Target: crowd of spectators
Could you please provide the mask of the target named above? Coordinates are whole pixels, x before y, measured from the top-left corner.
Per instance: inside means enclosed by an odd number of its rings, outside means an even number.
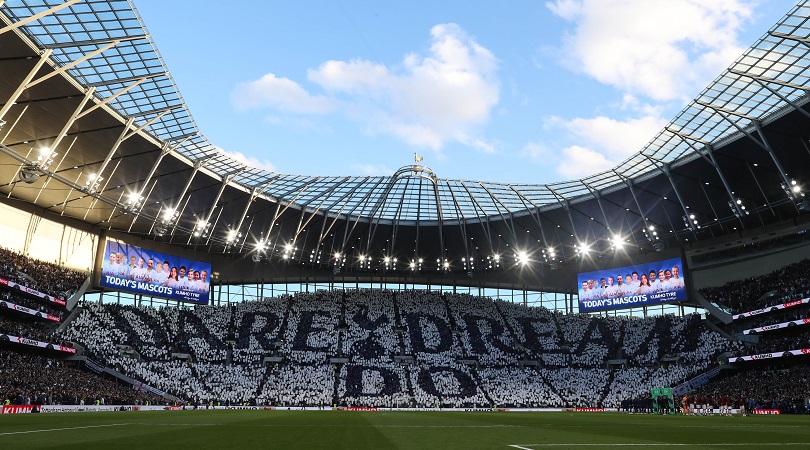
[[[391,356],[399,352],[399,344],[398,335],[394,332],[395,310],[393,299],[393,292],[388,290],[361,290],[346,293],[345,302],[345,327],[346,331],[342,340],[342,354],[351,357],[352,361],[365,364],[373,364],[382,366],[391,360]]]
[[[260,362],[264,356],[271,355],[275,352],[274,344],[277,340],[284,316],[288,307],[289,297],[285,296],[265,301],[244,302],[233,306],[234,336],[233,361],[246,364]]]
[[[0,277],[55,297],[65,300],[80,288],[87,277],[87,273],[63,267],[59,265],[42,261],[4,248],[0,247]]]
[[[413,365],[409,366],[410,377],[413,385],[413,395],[416,405],[423,407],[448,407],[461,408],[492,407],[481,387],[476,382],[469,368],[460,364],[446,361],[444,365]]]
[[[472,296],[468,294],[447,294],[446,299],[454,320],[459,329],[463,347],[466,354],[474,356],[480,364],[489,366],[496,365],[513,365],[518,362],[519,354],[516,344],[494,301],[488,298]]]
[[[83,370],[72,367],[65,362],[33,355],[12,352],[0,351],[0,401],[9,400],[11,404],[30,405],[88,405],[96,403],[103,404],[129,405],[146,403],[159,404],[163,399],[147,393],[133,390],[131,385],[120,384]]]
[[[376,362],[372,365],[346,364],[340,369],[338,390],[337,394],[342,404],[350,406],[366,406],[371,407],[387,406],[392,407],[409,405],[410,401],[407,389],[407,375],[402,365],[386,362]]]
[[[84,345],[92,356],[134,378],[191,401],[260,402],[287,405],[329,405],[333,403],[362,406],[407,404],[426,407],[445,406],[470,407],[495,404],[507,406],[594,406],[612,402],[629,393],[644,393],[653,382],[675,383],[708,367],[718,354],[737,347],[701,323],[699,316],[601,317],[578,314],[565,315],[542,308],[522,306],[481,297],[414,291],[363,290],[359,291],[317,291],[223,307],[163,308],[89,304],[59,335]],[[685,364],[659,369],[661,358],[674,355]],[[608,369],[608,360],[622,358],[627,368]],[[520,366],[523,360],[538,361],[539,368]],[[189,354],[190,360],[179,361],[174,353]],[[233,341],[232,359],[228,359],[228,341]],[[264,357],[272,356],[273,366],[264,365]],[[403,365],[401,357],[413,358],[412,363]]]
[[[551,407],[564,405],[566,402],[556,391],[551,388],[537,371],[517,366],[509,367],[485,367],[478,370],[483,388],[489,393],[495,406],[500,407],[535,408]]]
[[[46,342],[50,342],[51,338],[49,329],[44,327],[44,324],[28,321],[20,321],[0,314],[0,334],[21,337]]]
[[[270,367],[259,395],[260,399],[270,405],[283,406],[328,406],[333,404],[333,390],[335,379],[335,371],[331,364],[322,364],[311,365],[297,365],[289,364]]]
[[[62,318],[62,311],[47,306],[37,301],[19,295],[15,295],[12,291],[7,291],[3,292],[0,292],[0,301],[25,307],[31,310],[40,312],[44,314],[49,314],[56,317]]]
[[[805,365],[786,368],[757,368],[738,373],[712,382],[698,389],[694,394],[708,396],[715,400],[725,396],[735,399],[740,397],[744,399],[746,408],[750,411],[756,408],[771,409],[779,409],[781,414],[810,414],[810,367]]]
[[[706,287],[699,290],[706,299],[727,307],[735,314],[746,312],[796,299],[810,297],[810,258],[786,266],[767,274],[742,280],[736,280],[717,287]]]

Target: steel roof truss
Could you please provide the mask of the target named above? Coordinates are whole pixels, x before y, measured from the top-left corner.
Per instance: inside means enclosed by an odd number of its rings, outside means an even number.
[[[0,28],[0,34],[19,28],[27,24],[38,20],[61,10],[81,1],[82,0],[69,0],[64,3],[50,8],[41,12],[2,28]]]
[[[210,242],[213,231],[214,225],[210,221],[212,217],[217,205],[225,189],[229,184],[243,169],[236,171],[226,174],[222,178],[222,182],[219,190],[217,194],[213,200],[211,206],[207,215],[205,221],[204,227],[210,227],[210,231],[207,236],[205,241],[206,245]]]
[[[22,94],[28,87],[28,85],[35,75],[40,70],[51,54],[53,50],[47,49],[42,53],[32,69],[29,72],[20,83],[7,101],[0,110],[0,120],[2,120],[5,115],[16,102]]]
[[[118,45],[123,40],[114,40],[114,41],[87,54],[62,66],[57,66],[54,71],[28,83],[27,88],[29,88],[46,80],[63,73],[80,64],[85,61],[90,59]]]

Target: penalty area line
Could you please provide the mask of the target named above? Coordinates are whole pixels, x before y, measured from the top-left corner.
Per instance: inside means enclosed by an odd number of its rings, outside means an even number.
[[[790,442],[786,443],[782,442],[776,443],[772,442],[770,443],[554,443],[532,444],[512,444],[507,446],[523,450],[532,450],[539,447],[619,447],[671,447],[694,446],[764,446],[778,446],[787,445],[785,446],[807,445],[807,442]]]
[[[0,437],[1,436],[37,433],[47,432],[62,431],[83,429],[110,427],[129,425],[121,423],[120,424],[93,425],[89,426],[67,427],[50,429],[30,430],[25,431],[9,432],[0,433]]]

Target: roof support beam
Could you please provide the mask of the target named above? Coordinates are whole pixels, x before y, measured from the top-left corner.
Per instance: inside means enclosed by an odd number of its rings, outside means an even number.
[[[51,43],[41,45],[45,48],[59,49],[64,48],[72,48],[84,46],[99,45],[115,42],[133,41],[135,40],[148,39],[150,35],[138,35],[134,36],[120,37],[113,38],[95,39],[80,41],[73,41],[61,43]]]
[[[16,102],[22,94],[27,88],[29,83],[51,55],[53,50],[47,49],[41,54],[39,59],[28,73],[23,79],[9,98],[0,110],[0,120],[2,120],[6,114]]]
[[[778,157],[774,151],[765,135],[763,130],[759,121],[755,121],[754,124],[757,132],[764,145],[764,148],[771,158],[775,166],[779,173],[781,179],[785,186],[789,187],[791,184],[783,167]]]
[[[471,253],[468,244],[468,234],[466,228],[466,218],[451,187],[449,182],[446,179],[445,182],[448,187],[448,191],[450,194],[454,204],[459,219],[458,219],[460,230],[464,244],[465,257],[471,258]]]
[[[80,113],[94,94],[95,88],[89,88],[78,106],[74,111],[57,136],[50,146],[50,151],[55,151],[61,142],[75,122]]]
[[[99,108],[105,105],[114,100],[125,93],[139,85],[149,78],[140,78],[133,83],[125,87],[119,91],[112,95],[102,100],[86,110],[77,116],[77,120],[89,114]],[[95,89],[96,86],[91,86],[89,87]]]
[[[634,184],[632,180],[623,176],[614,170],[614,173],[618,176],[624,181],[628,188],[641,216],[645,228],[647,233],[652,236],[651,232],[655,230],[650,230],[650,226],[646,212],[642,208],[638,199],[634,188]],[[652,245],[655,245],[654,241]]]
[[[539,228],[542,239],[546,250],[550,249],[546,235],[541,220],[538,206],[519,191],[510,185],[510,189],[516,193],[520,197],[521,201],[526,209],[531,211],[531,215],[537,224]],[[526,203],[528,202],[531,206],[531,209]]]
[[[756,139],[749,131],[743,128],[735,121],[730,119],[727,115],[733,115],[750,120],[754,124],[758,123],[758,119],[753,117],[722,108],[716,107],[710,104],[696,101],[696,103],[700,104],[715,111],[719,115],[733,126],[739,131],[746,135],[750,140],[763,149],[767,150],[765,144]]]
[[[790,40],[804,44],[806,46],[810,47],[810,40],[806,37],[790,35],[773,31],[768,31],[768,34],[774,37],[781,38],[781,39]]]
[[[168,72],[158,72],[158,73],[122,78],[107,80],[96,82],[88,83],[88,86],[100,87],[101,86],[106,86],[114,84],[125,84],[129,82],[142,80],[142,81],[164,76],[168,75]]]
[[[486,220],[478,220],[481,225],[484,233],[487,237],[489,245],[490,251],[494,253],[500,250],[495,248],[494,249],[491,231],[489,224],[489,217],[480,205],[475,197],[467,186],[462,180],[460,183],[465,190],[469,196],[472,203],[482,214],[482,217]]]
[[[64,3],[53,7],[7,26],[0,29],[0,34],[16,29],[47,16],[78,3],[80,0],[69,0]]]
[[[564,196],[560,194],[554,189],[548,186],[549,191],[553,194],[562,207],[563,207],[567,214],[572,227],[571,233],[573,234],[578,245],[580,241],[570,210],[570,204],[568,200]]]
[[[697,153],[699,154],[714,167],[721,181],[729,199],[732,201],[733,206],[738,214],[743,215],[744,213],[738,206],[734,195],[723,172],[718,164],[714,155],[713,147],[710,145],[705,145],[700,149],[687,139],[688,136],[676,133],[673,133],[678,136]],[[715,217],[719,218],[715,211]]]
[[[31,87],[63,73],[87,60],[88,60],[114,47],[119,44],[122,40],[116,40],[87,54],[62,66],[57,67],[54,71],[47,74],[37,79],[32,81],[28,84],[27,88]]]
[[[203,230],[198,230],[202,235],[205,231],[205,228],[209,227],[214,228],[210,221],[218,203],[225,189],[233,179],[241,173],[245,169],[241,169],[227,174],[222,177],[222,182],[219,190],[212,203],[208,213],[203,223],[196,224],[195,227],[202,226]],[[206,246],[210,241],[210,237],[214,230],[211,230],[206,237]]]
[[[187,140],[192,135],[189,135],[175,145],[170,145],[170,142],[165,142],[161,148],[160,153],[158,157],[149,172],[143,184],[145,186],[149,184],[153,177],[159,165],[165,157],[175,150]],[[142,191],[139,188],[138,192]]]

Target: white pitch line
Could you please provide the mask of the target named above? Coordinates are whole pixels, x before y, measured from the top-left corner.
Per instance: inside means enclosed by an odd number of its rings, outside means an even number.
[[[792,446],[799,445],[806,446],[807,442],[797,442],[785,443],[782,442],[778,443],[557,443],[535,444],[513,444],[508,446],[524,450],[531,450],[536,447],[593,447],[632,446],[669,447],[692,446],[779,446],[783,445]]]
[[[127,425],[129,424],[109,424],[105,425],[94,425],[88,426],[70,427],[50,429],[32,430],[24,431],[10,432],[0,433],[0,436],[36,433],[71,430],[82,429],[97,428],[106,427],[110,427]]]

